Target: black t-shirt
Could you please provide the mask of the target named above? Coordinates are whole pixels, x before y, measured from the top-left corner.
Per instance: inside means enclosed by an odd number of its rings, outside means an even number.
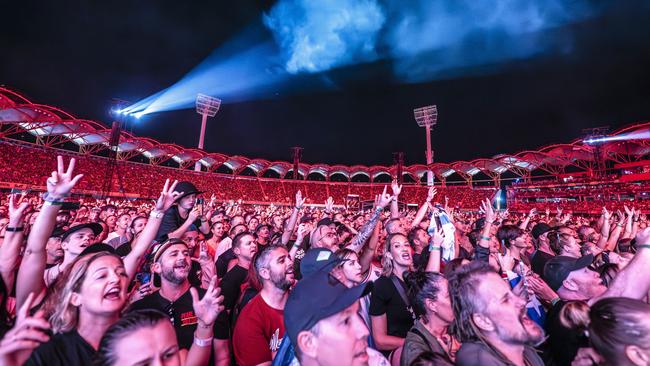
[[[237,258],[232,248],[229,248],[217,258],[216,265],[217,276],[222,279],[226,274],[228,270],[228,265],[230,261]]]
[[[175,329],[179,347],[182,349],[189,349],[193,343],[194,333],[197,327],[198,320],[194,313],[190,291],[188,290],[184,294],[175,301],[171,302],[161,296],[159,291],[155,292],[132,304],[128,311],[147,309],[155,309],[169,315]],[[228,326],[215,321],[214,328],[214,338],[223,340],[229,338],[229,331]],[[206,291],[198,288],[199,299],[203,297]]]
[[[174,205],[166,211],[164,215],[156,236],[156,241],[162,242],[168,239],[167,234],[176,230],[183,225],[187,218],[182,218],[179,213],[177,205]],[[201,222],[198,218],[193,224],[198,228],[201,226]]]
[[[387,334],[395,337],[405,338],[408,332],[414,323],[413,315],[402,298],[389,277],[382,276],[375,281],[370,301],[369,312],[370,316],[378,316],[386,314],[387,320]],[[397,278],[402,288],[405,288],[403,281]]]
[[[42,344],[34,350],[24,365],[32,366],[41,365],[53,366],[84,365],[90,365],[96,352],[94,348],[79,335],[75,329],[69,332],[56,334],[46,343]]]
[[[579,348],[584,347],[589,347],[589,343],[584,333],[578,330],[564,327],[560,322],[559,314],[562,308],[567,302],[559,301],[550,309],[546,316],[545,330],[548,337],[543,346],[544,352],[543,357],[546,365],[551,366],[570,366],[576,355]]]
[[[544,267],[547,262],[555,256],[547,253],[540,250],[536,250],[530,260],[531,264],[531,268],[533,272],[543,277]]]
[[[224,301],[223,304],[226,310],[231,311],[239,299],[241,286],[245,280],[248,273],[248,270],[236,264],[223,278],[220,285],[221,289],[221,293],[224,297]]]

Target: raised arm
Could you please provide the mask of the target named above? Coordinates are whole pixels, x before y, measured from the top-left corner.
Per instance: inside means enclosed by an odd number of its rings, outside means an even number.
[[[650,268],[650,227],[639,232],[636,237],[636,242],[637,252],[633,258],[626,267],[622,269],[614,279],[612,283],[605,293],[599,297],[591,299],[588,303],[592,304],[601,298],[612,297],[627,297],[635,299],[641,299],[645,297],[650,290],[650,276],[647,275],[647,269]]]
[[[624,206],[624,207],[626,214],[626,218],[625,229],[623,234],[621,238],[623,239],[627,239],[632,238],[633,216],[634,218],[634,209],[630,209],[626,206]]]
[[[353,239],[350,244],[347,245],[347,248],[359,253],[359,252],[372,233],[380,218],[381,214],[386,206],[392,201],[390,195],[386,193],[386,187],[385,186],[382,194],[376,197],[375,202],[375,208],[372,215],[368,221],[360,228],[358,233]]]
[[[27,244],[17,276],[16,295],[17,308],[21,306],[25,301],[29,293],[34,293],[37,298],[45,288],[44,277],[46,262],[45,245],[56,223],[56,216],[65,198],[69,196],[71,191],[77,182],[83,177],[82,173],[73,177],[75,158],[71,159],[67,171],[62,156],[57,156],[57,168],[46,181],[47,192],[44,197],[45,201],[38,215],[28,238]]]
[[[600,238],[596,244],[600,249],[606,249],[609,236],[610,226],[610,220],[611,214],[604,206],[601,215],[599,219],[601,234]]]
[[[303,208],[306,198],[303,198],[302,194],[300,190],[297,190],[295,197],[295,205],[292,211],[292,213],[285,227],[284,227],[281,239],[281,243],[286,246],[289,242],[297,221],[299,212]]]
[[[169,186],[170,180],[167,179],[157,201],[154,209],[151,213],[146,225],[139,236],[134,241],[131,252],[124,258],[125,269],[129,277],[129,280],[132,280],[136,273],[139,262],[149,246],[155,238],[162,221],[163,214],[173,205],[175,199],[183,192],[173,192],[178,182],[176,180]]]
[[[430,232],[430,249],[429,258],[425,270],[427,272],[433,272],[438,273],[440,272],[441,252],[442,248],[441,246],[444,240],[444,233],[441,227],[435,232]]]
[[[433,199],[437,193],[437,191],[432,185],[428,191],[427,195],[426,200],[419,209],[417,213],[410,226],[410,229],[417,227],[426,215],[427,212],[430,207],[430,203]]]
[[[391,218],[399,218],[400,214],[399,213],[398,199],[399,195],[400,194],[403,186],[398,184],[396,179],[394,179],[391,184],[391,188],[393,193],[393,197],[391,203],[390,210],[391,214]]]
[[[16,203],[14,203],[16,195],[12,194],[9,199],[9,222],[6,228],[5,237],[3,243],[0,247],[0,273],[7,289],[13,289],[16,273],[16,268],[18,264],[20,251],[22,246],[24,236],[23,233],[24,228],[23,223],[24,215],[25,211],[29,204],[24,198],[24,193]]]
[[[489,248],[491,239],[491,229],[496,216],[489,199],[487,199],[481,203],[481,211],[485,213],[485,224],[478,242],[478,245],[484,248]]]
[[[535,215],[536,211],[536,209],[534,208],[530,210],[528,214],[519,226],[520,229],[525,230],[526,230],[530,222],[531,218]]]
[[[364,246],[360,254],[359,258],[359,262],[361,266],[361,273],[364,274],[370,269],[372,262],[374,256],[379,242],[379,236],[381,229],[381,225],[376,224],[369,239],[367,245]]]

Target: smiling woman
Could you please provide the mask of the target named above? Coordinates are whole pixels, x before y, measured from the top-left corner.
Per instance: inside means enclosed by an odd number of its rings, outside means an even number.
[[[127,299],[126,292],[129,280],[121,258],[107,251],[81,256],[64,274],[61,278],[66,280],[58,282],[51,298],[54,310],[50,319],[55,335],[51,340],[37,348],[25,365],[81,365],[90,364],[104,332],[118,319]]]

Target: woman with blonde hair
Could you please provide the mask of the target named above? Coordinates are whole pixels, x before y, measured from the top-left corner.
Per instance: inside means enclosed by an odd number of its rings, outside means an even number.
[[[385,249],[382,259],[382,276],[375,281],[370,303],[369,312],[371,320],[373,338],[378,350],[383,351],[385,356],[398,349],[404,344],[404,339],[414,322],[414,315],[406,295],[406,289],[403,277],[404,273],[413,267],[412,249],[407,238],[404,234],[395,233],[390,235],[386,239]],[[396,356],[399,361],[399,354],[391,355]]]
[[[65,280],[53,294],[54,312],[49,318],[55,335],[47,342],[38,347],[27,361],[26,365],[73,365],[90,364],[104,332],[118,320],[127,301],[127,289],[129,281],[123,262],[117,255],[106,252],[100,252],[82,256],[64,273]]]

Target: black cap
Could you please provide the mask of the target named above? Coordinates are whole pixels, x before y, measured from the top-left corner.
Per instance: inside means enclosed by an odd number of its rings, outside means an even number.
[[[270,230],[272,229],[272,226],[270,224],[262,223],[260,225],[259,223],[255,229],[255,233],[257,233],[261,228],[266,227]]]
[[[97,223],[85,223],[83,224],[76,225],[63,232],[61,235],[62,240],[65,240],[67,237],[76,232],[83,229],[88,228],[92,230],[95,236],[99,235],[103,230],[103,228],[101,224]]]
[[[318,221],[317,226],[328,226],[334,224],[334,222],[331,218],[327,217]]]
[[[325,268],[332,269],[335,265],[345,261],[338,257],[330,250],[323,248],[312,248],[306,252],[300,263],[300,272],[303,277],[307,277],[316,272]]]
[[[348,288],[329,274],[329,269],[324,268],[303,278],[290,293],[284,309],[284,320],[286,332],[295,347],[297,336],[301,331],[310,329],[321,320],[343,311],[369,292],[372,287],[371,282]]]
[[[545,264],[543,274],[544,274],[543,278],[551,288],[555,291],[562,287],[563,281],[569,276],[570,272],[585,268],[592,264],[593,260],[593,255],[590,254],[582,257],[577,258],[566,256],[556,256],[552,258]]]
[[[65,231],[62,227],[55,227],[53,231],[50,236],[50,238],[61,238],[63,235]]]
[[[189,195],[192,194],[199,194],[205,192],[203,191],[199,191],[196,187],[195,185],[190,182],[186,181],[182,181],[177,183],[176,187],[174,188],[174,192],[182,192],[182,194],[177,197],[176,200]]]
[[[531,234],[534,239],[538,239],[541,235],[552,230],[553,230],[553,228],[547,224],[542,222],[540,222],[533,227],[531,231]]]
[[[300,218],[299,222],[301,224],[313,221],[313,217],[309,215],[306,215]]]
[[[95,253],[103,252],[103,251],[115,254],[115,249],[111,246],[107,244],[103,243],[97,243],[91,245],[87,247],[81,252],[79,256]]]

